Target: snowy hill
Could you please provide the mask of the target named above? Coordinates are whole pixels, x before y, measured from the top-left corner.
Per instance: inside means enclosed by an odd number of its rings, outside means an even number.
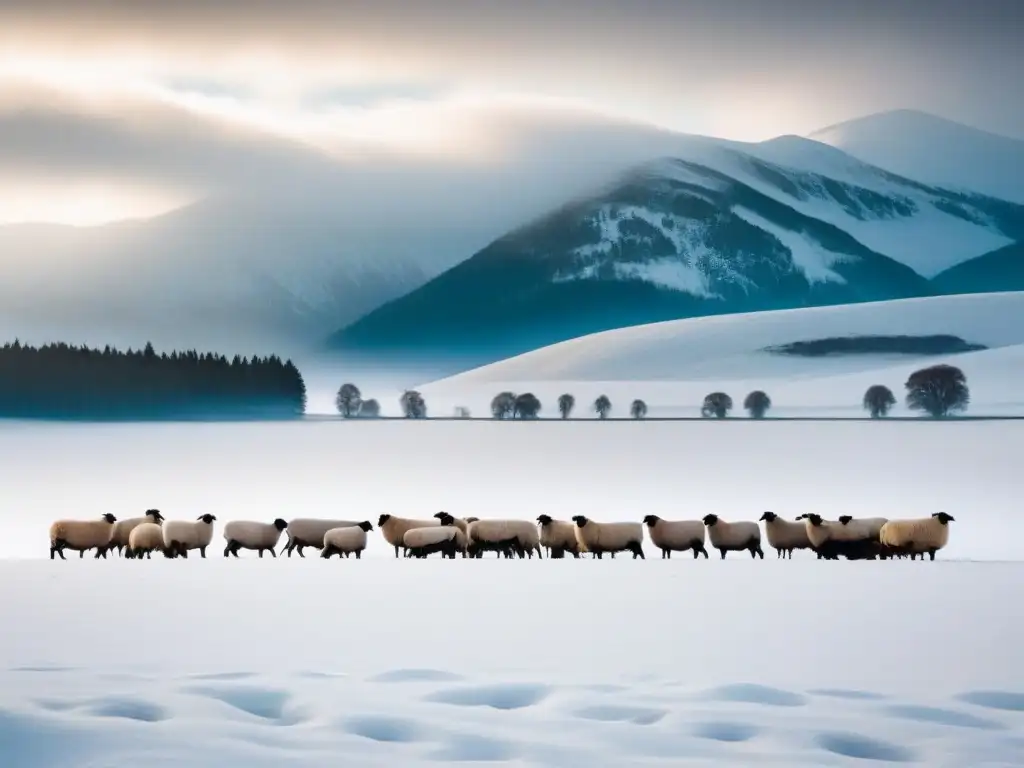
[[[1024,397],[1017,386],[1024,372],[1024,291],[978,295],[949,296],[689,319],[623,328],[573,339],[426,385],[420,390],[438,413],[447,412],[449,403],[465,404],[484,414],[491,397],[499,391],[534,391],[545,405],[545,414],[554,415],[556,398],[565,391],[574,394],[584,410],[598,394],[607,394],[623,416],[631,399],[645,399],[653,415],[696,415],[703,396],[717,389],[728,391],[738,406],[747,392],[761,387],[769,392],[777,415],[857,415],[864,390],[875,382],[888,385],[899,398],[908,373],[923,365],[952,360],[966,372],[973,391],[971,413],[1024,413]],[[856,336],[930,336],[947,335],[987,349],[955,354],[934,354],[864,353],[805,356],[770,350],[797,342]]]
[[[676,157],[644,163],[587,199],[577,201],[505,236],[413,292],[378,309],[329,339],[331,347],[374,354],[445,355],[484,362],[583,334],[628,325],[692,316],[930,295],[928,279],[947,268],[1024,238],[1024,206],[923,185],[862,163],[829,146],[794,136],[753,145],[693,137],[681,142]]]
[[[973,191],[1024,204],[1024,141],[997,135],[925,113],[911,110],[898,110],[863,117],[824,128],[811,134],[811,138],[838,148],[857,158],[895,173],[928,183]]]
[[[939,293],[1015,291],[1024,290],[1024,240],[961,263],[942,272],[933,279],[932,284]]]

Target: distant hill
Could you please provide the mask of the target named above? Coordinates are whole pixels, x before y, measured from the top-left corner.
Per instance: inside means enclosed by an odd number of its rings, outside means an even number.
[[[987,132],[926,113],[910,110],[897,110],[867,116],[830,126],[810,134],[810,138],[836,147],[859,159],[890,171],[925,183],[968,190],[1024,204],[1024,141]]]
[[[940,293],[975,293],[1005,291],[1024,291],[1024,242],[1018,242],[959,264],[944,271],[932,279],[934,290]]]
[[[694,316],[923,296],[934,293],[929,277],[1024,235],[1024,207],[987,197],[931,188],[858,161],[831,147],[794,136],[754,145],[694,140],[687,157],[645,163],[588,199],[573,202],[511,233],[407,295],[390,302],[329,338],[330,348],[367,356],[454,357],[477,364],[584,334],[631,325]]]

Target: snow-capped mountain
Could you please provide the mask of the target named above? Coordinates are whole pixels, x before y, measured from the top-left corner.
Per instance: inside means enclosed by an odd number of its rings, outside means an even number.
[[[920,296],[931,293],[929,279],[947,268],[1024,238],[1024,207],[979,195],[948,191],[914,182],[860,162],[831,147],[794,136],[754,145],[693,138],[681,156],[644,164],[588,199],[577,201],[511,233],[407,295],[380,308],[331,337],[328,344],[339,349],[462,357],[479,362],[588,333],[622,326],[691,316]]]
[[[824,128],[810,134],[810,138],[831,145],[863,161],[916,180],[945,187],[965,189],[1024,204],[1024,141],[994,134],[929,114],[911,110],[897,110],[867,116]]]

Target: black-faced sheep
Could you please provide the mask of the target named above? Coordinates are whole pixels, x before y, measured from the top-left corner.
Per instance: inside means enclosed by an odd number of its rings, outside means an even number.
[[[707,560],[709,556],[705,547],[705,527],[702,521],[698,520],[690,521],[667,521],[654,514],[649,514],[644,517],[643,522],[648,528],[648,532],[653,544],[661,550],[663,559],[670,559],[672,551],[683,552],[692,550],[694,559],[698,558],[702,553]]]
[[[744,521],[731,523],[721,520],[716,514],[708,514],[702,520],[708,531],[709,538],[712,546],[720,551],[721,559],[725,559],[728,552],[733,551],[749,551],[752,558],[764,558],[764,554],[760,544],[761,537],[760,528],[756,522]]]

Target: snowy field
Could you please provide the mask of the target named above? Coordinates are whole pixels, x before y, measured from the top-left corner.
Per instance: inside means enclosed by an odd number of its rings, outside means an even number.
[[[966,768],[1019,765],[1024,748],[1023,572],[1017,467],[1024,434],[1022,422],[736,422],[478,422],[330,421],[278,424],[0,424],[0,451],[6,476],[0,579],[5,631],[0,634],[0,735],[4,768],[120,768],[124,766],[403,766],[452,762],[518,766],[749,765],[861,765],[880,760]],[[222,558],[216,546],[223,521],[308,515],[376,518],[382,512],[425,516],[441,509],[479,517],[589,514],[599,520],[694,516],[713,510],[727,518],[758,518],[762,510],[915,516],[943,509],[956,516],[949,546],[935,563],[792,560],[662,560],[648,544],[648,560],[396,561],[376,530],[364,560]],[[211,559],[48,561],[46,527],[57,516],[135,515],[153,505],[173,520],[213,511],[219,518]]]
[[[593,334],[553,345],[419,387],[434,415],[450,415],[456,405],[469,407],[474,416],[488,416],[490,399],[500,391],[533,392],[543,402],[543,416],[557,416],[557,398],[566,391],[576,397],[575,417],[594,417],[590,404],[603,393],[613,401],[612,417],[628,417],[629,404],[638,397],[648,403],[648,417],[697,417],[704,396],[719,389],[733,396],[735,416],[746,416],[741,406],[747,392],[764,389],[773,400],[772,417],[863,417],[862,398],[869,385],[884,384],[893,391],[899,401],[891,416],[914,415],[903,407],[904,383],[914,369],[945,362],[963,368],[972,392],[968,416],[1023,416],[1024,404],[1024,291],[929,298],[707,317],[643,325]],[[804,357],[766,352],[765,347],[833,337],[876,335],[940,335],[955,335],[967,342],[987,346],[987,350],[940,356],[878,355],[859,354]],[[383,404],[397,412],[397,405]]]

